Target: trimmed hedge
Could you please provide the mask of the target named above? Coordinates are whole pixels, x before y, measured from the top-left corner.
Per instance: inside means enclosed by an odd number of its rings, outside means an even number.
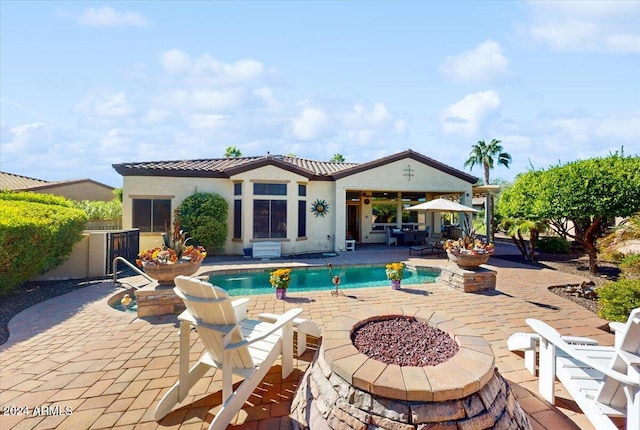
[[[87,218],[85,212],[73,208],[71,202],[61,197],[43,194],[0,192],[0,268],[0,295],[7,294],[36,274],[45,272],[59,265],[69,257],[75,244],[82,238],[82,234]]]
[[[634,279],[621,279],[615,282],[611,282],[606,284],[597,290],[600,305],[599,316],[607,320],[612,321],[626,322],[632,309],[640,307],[640,280]]]

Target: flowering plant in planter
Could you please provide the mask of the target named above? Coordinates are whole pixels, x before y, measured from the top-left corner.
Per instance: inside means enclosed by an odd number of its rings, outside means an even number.
[[[201,262],[207,255],[204,248],[200,246],[191,246],[193,245],[182,248],[180,258],[179,258],[177,253],[171,248],[167,247],[158,247],[141,252],[138,256],[139,257],[136,261],[137,265],[141,267],[152,265],[156,266],[161,265],[166,265],[179,263],[181,261],[193,263]]]
[[[394,262],[386,265],[386,274],[388,279],[393,281],[402,280],[404,275],[404,270],[405,266],[404,263],[398,262]]]
[[[494,250],[494,244],[484,242],[477,239],[472,239],[468,236],[464,239],[454,240],[450,239],[444,242],[444,247],[445,250],[453,254],[491,254]]]
[[[291,280],[291,269],[287,268],[283,268],[281,269],[277,269],[271,272],[270,273],[270,277],[269,281],[272,287],[278,289],[287,289]]]
[[[180,213],[176,209],[174,216],[173,228],[171,234],[167,232],[164,236],[164,246],[147,250],[140,253],[136,262],[140,267],[149,266],[155,266],[180,263],[181,261],[191,263],[199,263],[208,255],[202,246],[185,245],[191,239],[185,231],[180,228]]]

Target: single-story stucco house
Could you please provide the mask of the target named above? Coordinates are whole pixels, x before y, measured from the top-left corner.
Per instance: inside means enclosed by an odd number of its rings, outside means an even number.
[[[108,185],[89,179],[81,179],[61,181],[48,181],[10,173],[6,172],[0,172],[0,190],[21,191],[58,195],[73,200],[80,201],[84,200],[101,201],[110,201],[114,199],[114,188]]]
[[[186,197],[197,191],[218,193],[229,202],[228,231],[225,253],[242,255],[244,248],[252,248],[255,243],[268,241],[281,243],[282,255],[345,250],[346,239],[353,239],[360,243],[385,243],[387,226],[421,229],[440,227],[439,213],[428,213],[404,210],[410,206],[443,196],[449,196],[468,206],[472,205],[472,187],[477,178],[412,150],[408,150],[365,163],[343,163],[311,160],[292,156],[269,155],[264,156],[173,161],[134,162],[112,165],[123,178],[123,228],[140,228],[140,248],[145,249],[161,244],[161,235],[170,224],[173,211]]]

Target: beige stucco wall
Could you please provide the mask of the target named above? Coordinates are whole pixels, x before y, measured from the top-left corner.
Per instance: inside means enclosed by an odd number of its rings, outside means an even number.
[[[69,259],[59,266],[41,275],[38,275],[31,279],[35,281],[46,281],[66,279],[78,279],[94,277],[99,277],[107,275],[106,270],[107,243],[106,236],[108,232],[104,231],[84,231],[82,238],[79,242],[75,244]]]
[[[53,185],[45,187],[33,189],[34,192],[45,194],[52,194],[65,197],[77,201],[87,200],[98,201],[112,201],[115,197],[112,189],[92,182],[77,182],[79,183]]]

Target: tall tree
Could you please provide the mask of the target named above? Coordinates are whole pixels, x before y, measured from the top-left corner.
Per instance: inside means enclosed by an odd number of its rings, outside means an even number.
[[[494,163],[501,164],[508,168],[512,160],[511,155],[505,152],[500,144],[501,140],[493,139],[487,145],[483,139],[473,145],[468,159],[464,162],[464,167],[469,166],[471,170],[476,165],[482,165],[484,169],[484,184],[489,186],[490,170],[494,168]]]
[[[508,168],[511,162],[511,155],[503,151],[503,147],[500,145],[501,141],[493,138],[488,145],[482,139],[473,145],[469,158],[465,161],[464,166],[469,166],[471,170],[476,165],[482,165],[484,169],[484,185],[490,185],[490,170],[494,168],[494,162],[501,164]],[[493,242],[493,196],[488,190],[485,199],[485,215],[486,235],[488,241]]]
[[[337,153],[330,159],[331,162],[344,163],[345,161],[344,155]]]
[[[231,157],[241,157],[242,153],[240,149],[234,146],[229,146],[225,149],[225,153],[224,156],[228,158]]]
[[[640,207],[640,157],[636,156],[626,157],[622,154],[615,153],[607,157],[576,161],[560,166],[555,166],[546,170],[531,172],[518,176],[512,188],[502,195],[499,204],[499,212],[520,222],[527,221],[549,223],[553,220],[566,219],[572,223],[573,230],[568,232],[568,236],[580,244],[588,254],[590,273],[598,273],[596,242],[606,233],[608,221],[616,216],[627,217],[638,211]]]

